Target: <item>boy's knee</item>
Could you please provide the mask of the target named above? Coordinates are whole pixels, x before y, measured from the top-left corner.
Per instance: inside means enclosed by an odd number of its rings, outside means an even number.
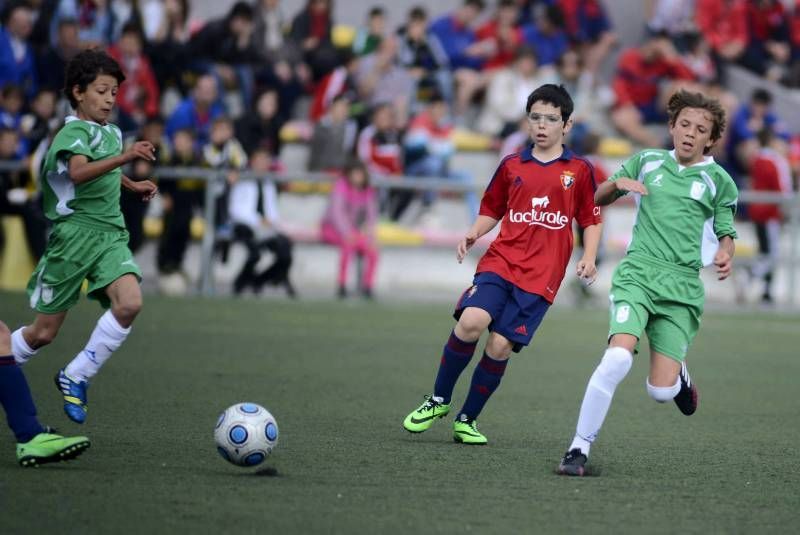
[[[460,338],[465,341],[470,341],[477,340],[481,335],[485,327],[478,319],[470,316],[462,315],[462,316],[458,323]]]
[[[140,296],[136,298],[129,298],[123,301],[117,303],[112,306],[112,313],[117,320],[123,325],[132,321],[140,313],[142,306],[142,300]]]
[[[609,347],[606,351],[597,369],[600,373],[613,381],[617,384],[622,381],[629,371],[633,362],[633,358],[631,352],[624,348],[620,347]]]
[[[512,353],[513,343],[503,336],[492,333],[487,341],[486,352],[490,357],[496,360],[505,360],[509,359]]]
[[[648,379],[646,382],[646,389],[649,396],[656,401],[660,403],[664,403],[672,400],[677,394],[680,388],[680,383],[676,381],[675,385],[669,386],[653,386]]]

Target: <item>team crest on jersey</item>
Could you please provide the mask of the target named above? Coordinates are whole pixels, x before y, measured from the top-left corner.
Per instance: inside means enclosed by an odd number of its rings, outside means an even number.
[[[574,184],[575,180],[573,172],[568,171],[564,171],[560,176],[560,180],[562,184],[563,189],[566,190],[570,189]]]
[[[691,197],[696,200],[700,200],[705,192],[706,188],[707,188],[706,184],[702,182],[694,181],[692,184],[690,192]]]
[[[630,305],[620,305],[616,310],[616,323],[623,323],[627,322],[630,316]]]
[[[41,296],[42,303],[49,304],[53,301],[54,296],[52,287],[48,285],[42,285]]]

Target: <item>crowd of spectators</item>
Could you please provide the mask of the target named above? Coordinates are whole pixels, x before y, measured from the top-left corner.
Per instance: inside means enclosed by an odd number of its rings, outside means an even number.
[[[524,103],[531,90],[544,83],[564,83],[576,102],[570,143],[578,147],[596,146],[598,136],[623,136],[642,146],[664,146],[665,101],[675,88],[684,87],[716,95],[729,112],[730,129],[714,153],[742,186],[756,163],[757,175],[771,163],[796,175],[800,165],[800,144],[771,111],[771,94],[762,88],[741,104],[725,86],[729,67],[738,64],[773,82],[800,87],[800,0],[651,0],[646,3],[646,23],[637,46],[622,48],[608,12],[610,4],[599,0],[464,0],[454,11],[442,13],[429,6],[417,6],[403,14],[391,13],[403,23],[391,28],[388,2],[371,8],[349,39],[337,38],[332,0],[309,0],[297,13],[289,13],[279,0],[237,1],[222,18],[200,21],[192,17],[190,0],[0,0],[0,159],[38,162],[69,110],[62,93],[64,64],[84,47],[103,47],[120,63],[127,77],[118,94],[116,122],[130,142],[144,138],[156,144],[159,165],[202,166],[229,170],[227,184],[216,193],[220,232],[234,239],[249,236],[250,263],[264,246],[261,232],[244,230],[231,216],[242,212],[230,200],[263,206],[254,196],[259,189],[230,196],[240,170],[253,168],[253,154],[262,172],[282,171],[282,133],[290,123],[310,148],[307,170],[329,172],[333,180],[358,159],[371,177],[433,176],[473,185],[476,177],[451,165],[456,146],[452,132],[462,129],[482,134],[496,151],[509,152],[527,144]],[[157,263],[162,274],[180,271],[193,212],[203,205],[205,182],[189,177],[161,182],[165,223]],[[0,183],[0,212],[24,214],[33,254],[39,254],[44,221],[36,210],[28,173],[2,172]],[[134,250],[141,244],[144,207],[134,198],[123,194],[122,202]],[[397,221],[416,197],[399,189],[379,198],[381,216]],[[133,178],[149,176],[154,169],[142,161],[126,171]],[[259,285],[258,273],[242,273],[237,286]],[[465,208],[471,218],[477,213],[477,195],[465,195]],[[294,293],[280,266],[274,280]],[[263,226],[278,226],[278,217],[263,217]],[[423,208],[435,200],[431,192],[420,197]],[[760,187],[777,182],[753,178]]]

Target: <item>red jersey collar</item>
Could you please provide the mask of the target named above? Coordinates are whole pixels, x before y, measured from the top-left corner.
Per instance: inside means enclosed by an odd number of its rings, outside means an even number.
[[[533,144],[529,144],[519,153],[521,162],[525,163],[530,161],[534,161],[541,165],[548,165],[557,161],[570,161],[575,155],[567,146],[562,145],[563,150],[561,155],[557,158],[549,162],[542,162],[535,158],[532,152]]]

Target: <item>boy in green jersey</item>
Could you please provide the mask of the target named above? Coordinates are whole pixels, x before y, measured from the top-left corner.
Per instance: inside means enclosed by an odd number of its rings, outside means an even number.
[[[52,141],[41,170],[44,212],[54,224],[47,247],[28,283],[30,306],[37,311],[34,322],[13,332],[11,338],[12,352],[18,365],[24,364],[43,346],[53,341],[70,308],[76,303],[84,280],[88,281],[88,295],[108,310],[101,316],[84,349],[56,375],[56,384],[64,399],[64,409],[68,417],[78,423],[83,423],[86,417],[88,382],[128,335],[133,321],[141,307],[142,299],[139,284],[141,273],[128,246],[128,235],[120,208],[120,185],[150,200],[157,192],[155,184],[148,180],[136,182],[121,174],[120,166],[139,158],[154,161],[153,144],[143,141],[137,142],[122,154],[121,131],[107,120],[114,105],[119,86],[125,78],[119,65],[101,50],[84,50],[67,64],[64,91],[76,113],[66,119],[65,124]]]
[[[606,205],[627,194],[633,194],[637,209],[632,239],[625,256],[615,271],[609,296],[611,304],[608,348],[590,379],[580,410],[575,437],[556,471],[565,475],[583,475],[591,444],[596,438],[608,411],[615,389],[630,370],[634,352],[643,332],[647,334],[650,346],[650,369],[646,384],[647,393],[659,403],[674,400],[683,414],[693,415],[698,403],[697,389],[690,379],[685,362],[686,353],[699,327],[706,294],[698,273],[701,267],[714,263],[720,280],[727,279],[731,272],[736,232],[733,225],[738,193],[732,178],[707,154],[725,129],[725,114],[718,101],[697,93],[679,91],[671,97],[668,106],[670,132],[674,145],[673,151],[649,149],[632,156],[595,194],[596,205]]]

